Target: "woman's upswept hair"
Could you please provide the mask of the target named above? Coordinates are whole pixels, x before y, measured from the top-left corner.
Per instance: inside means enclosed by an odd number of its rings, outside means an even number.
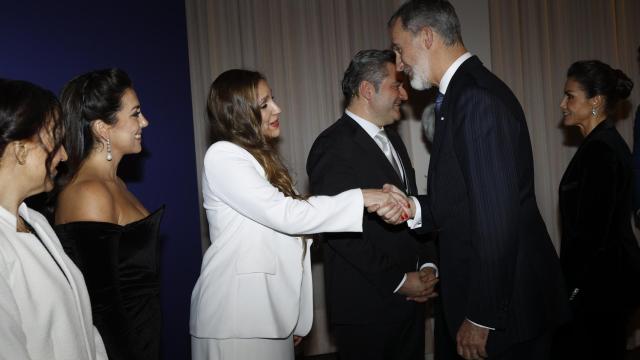
[[[50,165],[55,155],[63,144],[65,132],[61,117],[61,106],[54,94],[50,91],[25,81],[0,79],[0,157],[4,152],[8,144],[14,141],[29,140],[37,137],[41,143],[45,144],[40,135],[42,130],[48,131],[50,138],[50,147],[44,147],[48,153],[45,164],[47,176],[50,176]]]
[[[262,121],[257,89],[260,81],[265,81],[265,77],[258,72],[239,69],[233,69],[224,72],[217,77],[211,85],[207,105],[207,109],[214,141],[229,141],[243,148],[253,155],[265,171],[267,180],[287,196],[302,199],[295,191],[291,177],[278,155],[272,140],[265,138],[261,130]]]
[[[95,146],[97,142],[92,130],[92,125],[94,121],[99,119],[108,124],[116,124],[116,115],[121,108],[121,100],[126,90],[132,88],[132,83],[125,71],[115,68],[94,71],[78,76],[71,80],[64,86],[60,97],[67,131],[65,143],[65,147],[68,154],[68,159],[66,163],[66,170],[63,175],[63,182],[67,183],[75,176],[83,162]]]
[[[606,97],[606,110],[609,112],[614,109],[618,102],[627,98],[630,94],[633,87],[633,83],[625,73],[618,69],[614,69],[609,65],[598,60],[586,60],[573,63],[569,68],[566,76],[578,82],[589,98],[599,95]]]

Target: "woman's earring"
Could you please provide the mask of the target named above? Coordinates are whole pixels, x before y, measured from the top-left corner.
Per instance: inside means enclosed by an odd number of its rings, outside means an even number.
[[[112,154],[110,138],[108,138],[106,147],[107,151],[106,160],[108,161],[112,161]]]
[[[592,111],[591,112],[593,117],[596,117],[597,115],[597,111],[595,107],[592,107]]]

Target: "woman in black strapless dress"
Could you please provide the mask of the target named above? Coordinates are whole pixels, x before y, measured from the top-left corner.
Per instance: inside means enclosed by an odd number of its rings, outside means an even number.
[[[55,230],[63,245],[64,249],[84,274],[91,300],[94,324],[99,329],[107,348],[110,359],[159,359],[160,316],[157,244],[159,226],[164,208],[160,208],[147,217],[123,226],[107,222],[81,221],[72,222],[55,226]]]
[[[127,74],[117,68],[89,72],[72,80],[64,88],[61,95],[66,127],[66,140],[69,156],[56,208],[56,230],[65,250],[84,274],[91,300],[94,323],[102,335],[109,359],[136,359],[156,360],[160,358],[161,313],[159,297],[159,257],[158,246],[159,226],[164,207],[150,214],[132,193],[128,191],[125,184],[117,175],[118,164],[124,155],[140,153],[142,129],[149,124],[140,111],[140,104]]]

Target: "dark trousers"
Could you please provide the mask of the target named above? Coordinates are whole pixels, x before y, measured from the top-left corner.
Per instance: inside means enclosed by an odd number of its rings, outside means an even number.
[[[560,328],[554,338],[552,350],[554,360],[567,359],[574,359],[587,360],[594,359],[621,360],[625,358],[626,344],[626,333],[627,323],[631,314],[630,311],[619,310],[615,311],[585,312],[575,315],[571,321]]]
[[[487,354],[490,356],[485,360],[548,360],[550,356],[551,338],[551,334],[548,333],[524,342],[514,344],[498,354]],[[457,346],[454,336],[453,338],[447,328],[441,308],[436,308],[435,317],[435,360],[465,360],[457,354]],[[491,337],[491,330],[489,334],[489,340]],[[456,328],[455,333],[458,333]]]
[[[403,321],[389,323],[334,325],[333,332],[338,348],[338,360],[425,360],[425,320],[423,315],[417,315]]]

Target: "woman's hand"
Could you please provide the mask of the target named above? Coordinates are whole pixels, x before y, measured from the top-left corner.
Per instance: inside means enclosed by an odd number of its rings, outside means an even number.
[[[384,191],[380,189],[364,189],[362,190],[364,201],[364,205],[370,213],[375,212],[387,222],[394,224],[398,224],[407,220],[411,211],[410,201],[401,191]]]

